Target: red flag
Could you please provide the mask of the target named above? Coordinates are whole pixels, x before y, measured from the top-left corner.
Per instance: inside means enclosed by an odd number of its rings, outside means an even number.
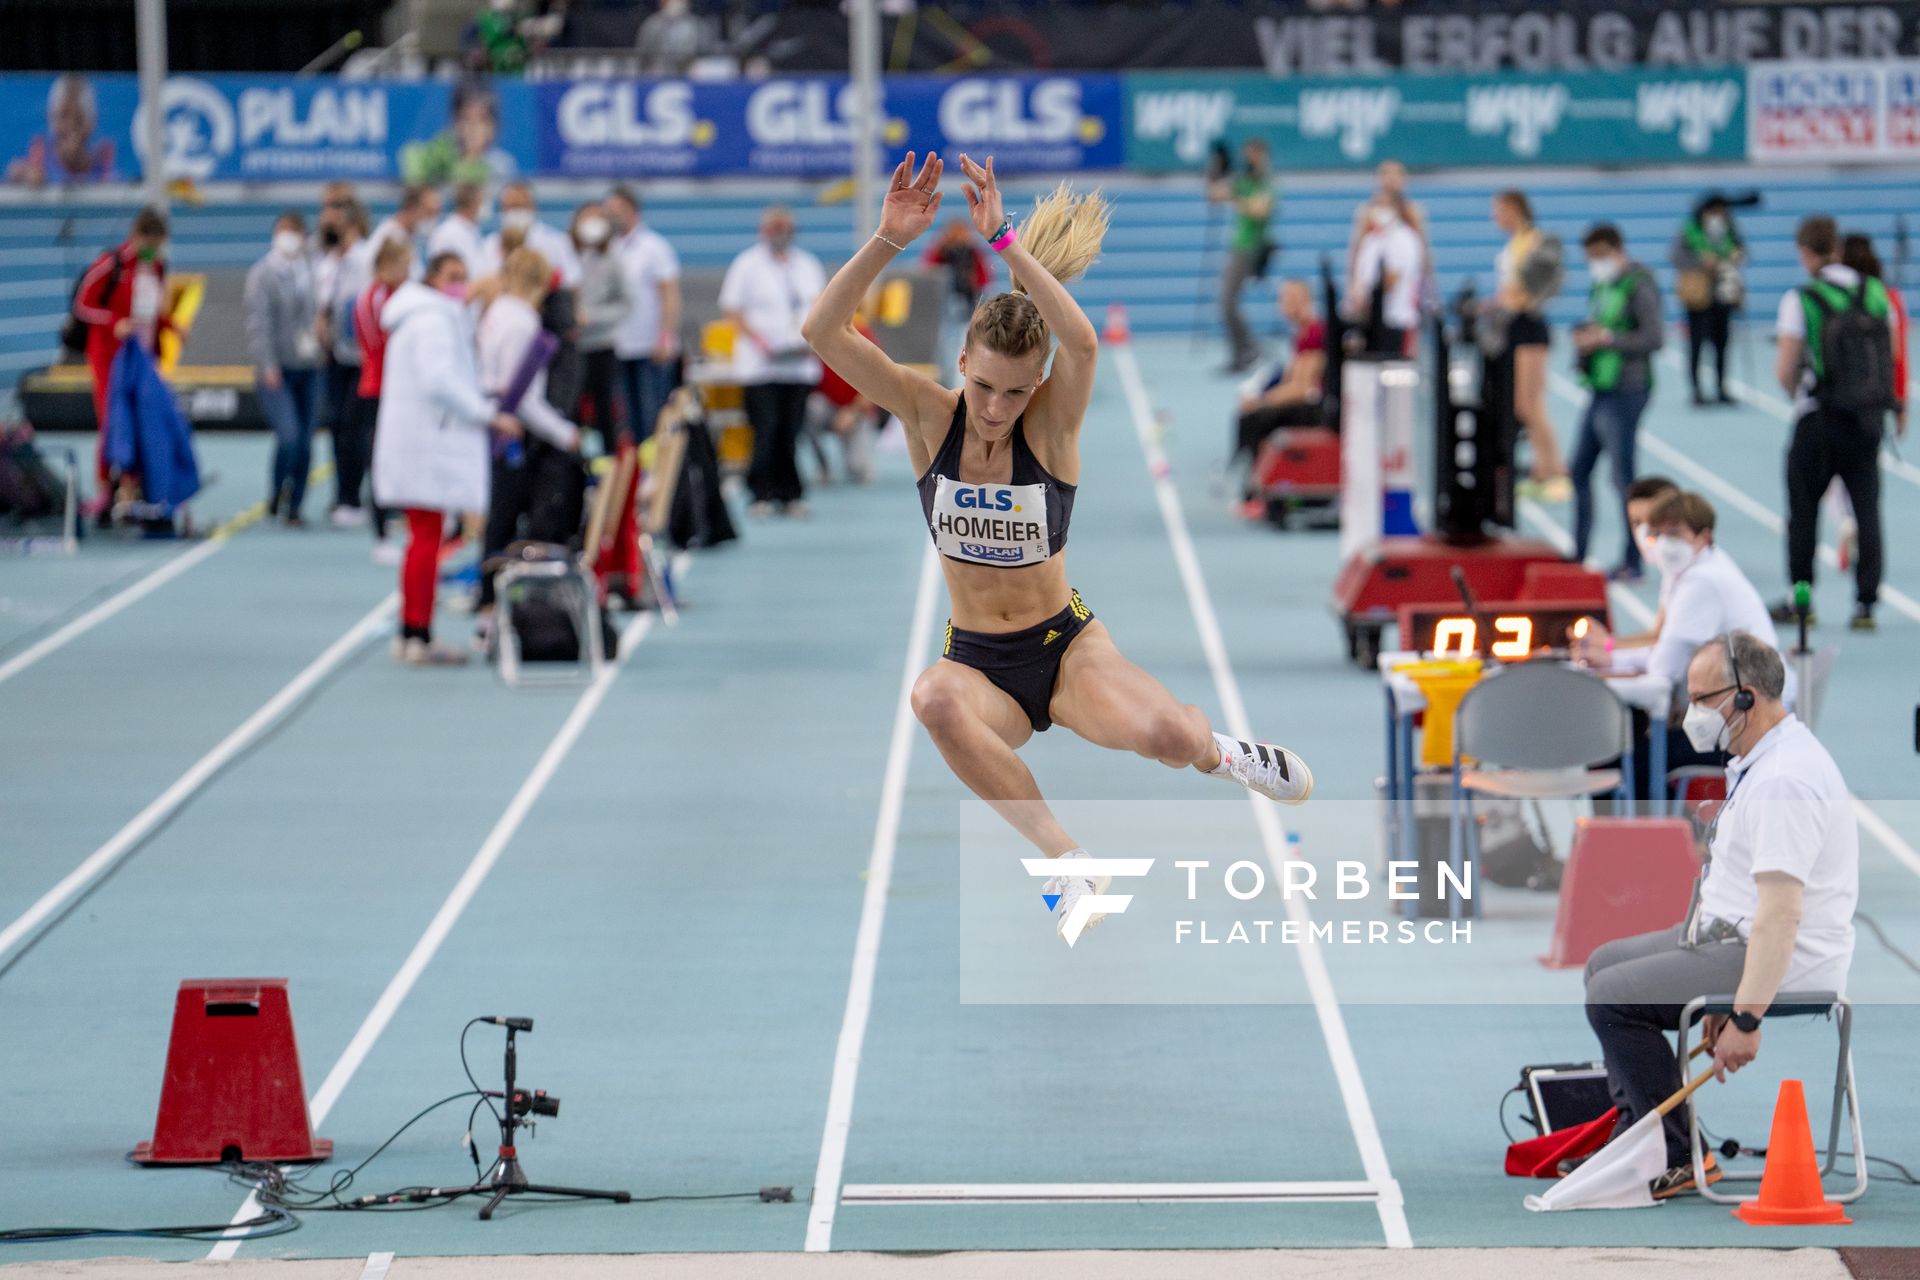
[[[1601,1148],[1612,1134],[1619,1114],[1617,1109],[1611,1109],[1603,1115],[1586,1123],[1511,1144],[1506,1153],[1505,1171],[1509,1176],[1548,1178],[1559,1178],[1557,1166],[1561,1160],[1583,1156]]]

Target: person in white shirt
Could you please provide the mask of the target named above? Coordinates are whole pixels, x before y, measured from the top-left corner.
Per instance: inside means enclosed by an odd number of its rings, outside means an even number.
[[[1891,307],[1885,285],[1840,262],[1839,232],[1833,218],[1819,214],[1800,221],[1795,244],[1809,279],[1783,295],[1776,316],[1777,380],[1793,399],[1795,420],[1787,455],[1787,570],[1789,583],[1814,582],[1820,500],[1832,481],[1839,478],[1851,496],[1857,528],[1856,607],[1850,626],[1857,631],[1875,631],[1874,611],[1884,570],[1884,542],[1880,515],[1879,458],[1888,410],[1861,415],[1843,408],[1834,392],[1854,392],[1859,388],[1830,388],[1825,379],[1825,333],[1843,312],[1856,311],[1888,325]],[[1775,605],[1772,616],[1783,622],[1795,617],[1791,599]]]
[[[383,243],[390,239],[401,239],[414,250],[412,279],[421,279],[422,263],[431,261],[431,256],[420,252],[419,241],[440,218],[441,195],[435,187],[414,183],[404,188],[399,206],[394,214],[377,224],[370,235],[356,249],[364,258],[364,268],[370,275],[373,261]]]
[[[614,187],[602,204],[613,231],[612,249],[622,264],[630,307],[615,328],[613,345],[629,432],[638,440],[647,439],[677,382],[682,306],[679,257],[668,241],[643,223],[639,197],[630,187]]]
[[[539,252],[559,274],[562,286],[571,289],[578,284],[581,269],[579,257],[568,234],[539,220],[532,185],[522,180],[507,184],[500,193],[500,221],[502,229],[516,229],[523,232],[525,246]],[[497,231],[486,238],[482,247],[481,277],[499,274],[502,264],[501,234]]]
[[[1405,165],[1397,160],[1389,159],[1381,162],[1376,169],[1377,188],[1355,210],[1349,237],[1348,274],[1352,275],[1361,243],[1374,227],[1374,210],[1383,207],[1389,208],[1418,234],[1422,242],[1423,260],[1430,267],[1431,255],[1428,234],[1428,218],[1424,207],[1406,195],[1407,173]]]
[[[724,277],[719,302],[736,335],[732,355],[734,380],[744,387],[747,415],[754,432],[754,452],[748,482],[753,498],[751,514],[807,515],[796,452],[809,393],[820,381],[822,366],[802,335],[802,327],[815,299],[825,288],[825,273],[817,257],[794,244],[795,222],[790,209],[773,205],[762,213],[759,241],[736,257]]]
[[[1708,832],[1708,851],[1687,916],[1677,927],[1609,942],[1594,952],[1585,970],[1587,1017],[1603,1047],[1610,1086],[1623,1127],[1650,1113],[1683,1083],[1668,1038],[1688,1000],[1733,993],[1733,1014],[1709,1016],[1703,1028],[1720,1079],[1754,1061],[1762,1045],[1761,1021],[1781,992],[1844,992],[1855,942],[1853,921],[1858,899],[1859,831],[1849,790],[1829,752],[1781,702],[1785,672],[1779,652],[1764,637],[1737,630],[1700,645],[1688,665],[1686,729],[1698,748],[1729,750],[1728,794]],[[1650,1188],[1658,1199],[1695,1190],[1686,1116],[1678,1107],[1663,1118],[1669,1168]],[[1709,1157],[1708,1182],[1719,1179]]]
[[[1367,208],[1369,228],[1356,247],[1345,309],[1348,317],[1368,334],[1367,350],[1387,354],[1410,354],[1419,322],[1420,286],[1425,273],[1425,244],[1419,232],[1408,220],[1402,201],[1376,201]]]
[[[484,218],[486,196],[484,187],[476,183],[468,183],[455,188],[452,212],[433,229],[428,241],[426,256],[428,261],[445,253],[456,253],[465,265],[470,278],[477,279],[483,275],[483,242],[479,224]]]

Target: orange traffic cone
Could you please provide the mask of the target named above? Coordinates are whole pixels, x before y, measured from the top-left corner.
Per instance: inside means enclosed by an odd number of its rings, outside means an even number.
[[[1116,301],[1109,304],[1107,309],[1105,330],[1102,336],[1103,341],[1109,345],[1115,345],[1128,342],[1130,338],[1130,324],[1125,304]]]
[[[1780,1086],[1758,1199],[1738,1205],[1732,1212],[1748,1224],[1757,1226],[1849,1224],[1843,1206],[1825,1198],[1808,1118],[1802,1081],[1785,1079]]]

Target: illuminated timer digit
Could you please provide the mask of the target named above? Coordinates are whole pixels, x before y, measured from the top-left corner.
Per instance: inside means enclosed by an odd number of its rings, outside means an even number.
[[[1490,647],[1491,656],[1505,660],[1526,658],[1532,651],[1533,620],[1528,616],[1519,615],[1498,617],[1494,621],[1494,631],[1505,638],[1497,640]]]
[[[1476,651],[1477,629],[1475,621],[1470,618],[1443,618],[1437,622],[1434,635],[1434,649],[1437,657],[1442,658],[1449,656],[1451,642],[1458,641],[1457,653],[1460,658],[1468,657]]]

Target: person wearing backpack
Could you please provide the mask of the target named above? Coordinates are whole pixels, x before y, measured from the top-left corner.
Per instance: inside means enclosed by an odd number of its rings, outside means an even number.
[[[1575,506],[1573,560],[1585,561],[1594,519],[1592,475],[1602,451],[1609,456],[1614,484],[1620,495],[1625,550],[1614,577],[1630,581],[1641,577],[1641,551],[1626,513],[1628,490],[1635,480],[1635,448],[1638,425],[1649,401],[1653,382],[1651,359],[1664,343],[1661,294],[1650,270],[1627,256],[1620,230],[1610,222],[1592,225],[1583,240],[1591,281],[1588,320],[1573,330],[1581,381],[1590,392],[1570,467]]]
[[[1786,458],[1788,582],[1814,581],[1820,499],[1831,481],[1838,476],[1852,501],[1858,528],[1857,601],[1851,624],[1856,631],[1870,631],[1885,564],[1879,503],[1879,456],[1887,415],[1894,410],[1891,308],[1885,284],[1840,263],[1837,226],[1833,218],[1818,214],[1801,220],[1795,243],[1809,279],[1782,297],[1776,320],[1778,381],[1794,399],[1795,422]],[[1775,605],[1771,613],[1778,622],[1795,617],[1790,599]]]
[[[155,348],[160,330],[171,326],[166,303],[164,247],[168,236],[167,218],[152,206],[137,214],[126,242],[99,255],[82,276],[74,292],[68,328],[78,331],[63,335],[63,344],[84,350],[91,377],[98,436],[95,467],[101,490],[89,505],[90,515],[105,511],[112,502],[111,475],[104,450],[111,368],[123,342],[133,335],[150,351]]]

